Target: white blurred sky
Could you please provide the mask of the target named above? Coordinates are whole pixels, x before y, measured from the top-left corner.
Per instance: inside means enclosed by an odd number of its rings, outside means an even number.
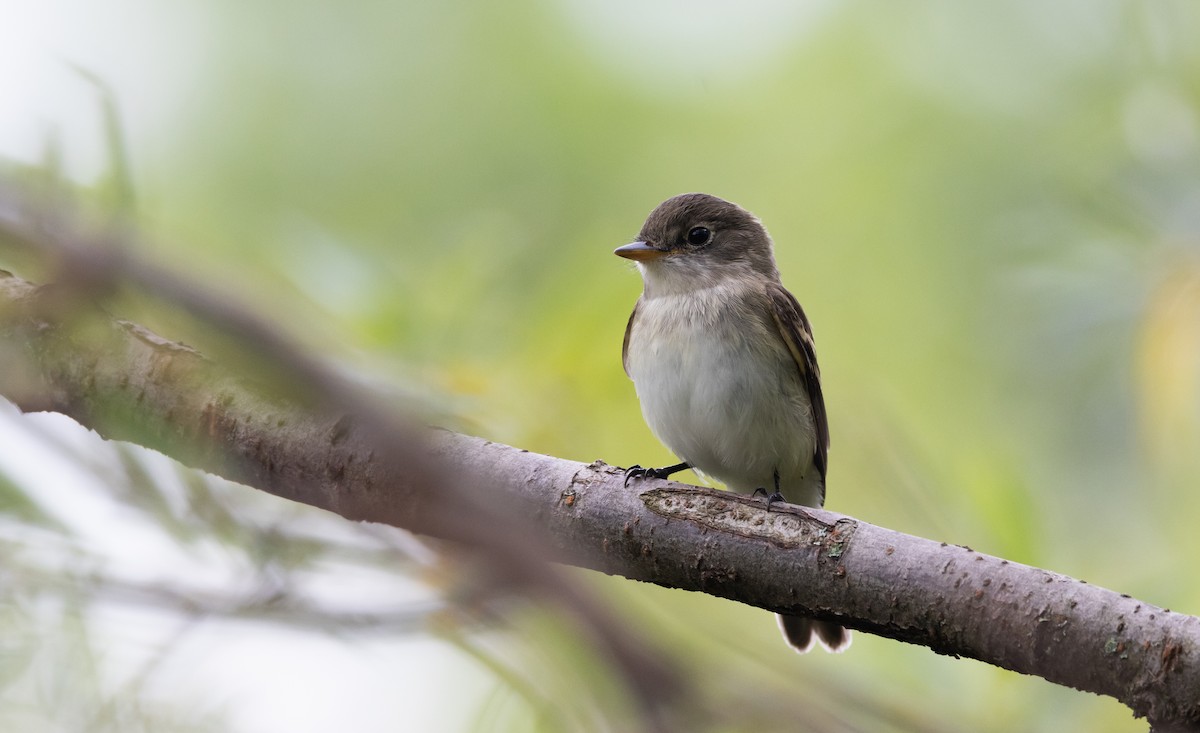
[[[88,180],[105,168],[103,130],[97,90],[76,70],[76,66],[101,79],[116,92],[127,136],[140,146],[152,145],[199,69],[209,43],[206,23],[199,4],[157,3],[152,0],[113,0],[105,3],[86,0],[4,0],[0,3],[5,21],[0,24],[0,155],[31,163],[41,160],[49,141],[58,140],[67,172],[77,179]]]

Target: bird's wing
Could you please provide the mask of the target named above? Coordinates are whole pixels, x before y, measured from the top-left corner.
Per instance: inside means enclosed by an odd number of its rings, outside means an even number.
[[[830,440],[828,424],[811,326],[803,310],[793,295],[778,283],[771,283],[767,289],[776,325],[795,362],[802,380],[808,391],[816,433],[814,463],[820,473],[823,485],[826,474],[828,449]]]
[[[641,296],[639,297],[631,314],[628,320],[624,335],[622,350],[622,361],[624,370],[629,376],[629,348],[631,333],[642,302]]]

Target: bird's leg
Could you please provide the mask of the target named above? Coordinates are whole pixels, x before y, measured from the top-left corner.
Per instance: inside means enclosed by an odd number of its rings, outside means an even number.
[[[670,475],[692,467],[686,462],[682,462],[674,465],[662,468],[643,468],[639,465],[635,465],[627,469],[625,473],[625,486],[628,486],[629,482],[634,479],[667,479]]]
[[[766,489],[760,487],[754,490],[752,497],[761,494],[766,497],[766,511],[770,511],[771,505],[776,502],[784,502],[785,500],[780,491],[780,478],[778,468],[773,471],[774,489],[774,493],[768,494]]]

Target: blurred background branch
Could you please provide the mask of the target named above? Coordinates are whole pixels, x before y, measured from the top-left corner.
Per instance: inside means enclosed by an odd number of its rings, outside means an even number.
[[[487,478],[465,479],[452,463],[430,461],[424,429],[397,412],[381,408],[373,396],[290,343],[280,332],[221,296],[132,255],[119,232],[95,241],[79,230],[66,210],[46,210],[11,186],[0,186],[0,240],[27,255],[55,262],[55,282],[40,289],[0,272],[0,290],[5,294],[0,323],[6,335],[4,394],[22,409],[60,411],[109,438],[127,440],[168,454],[187,464],[353,519],[380,521],[457,543],[480,568],[476,600],[516,593],[560,606],[602,655],[610,658],[640,714],[628,724],[660,731],[676,701],[681,681],[662,655],[630,629],[622,628],[591,595],[546,562],[545,538],[504,503],[487,498]],[[130,287],[184,311],[227,343],[226,354],[239,356],[231,368],[127,321],[111,321],[99,306]],[[260,613],[272,606],[270,601],[254,604]]]

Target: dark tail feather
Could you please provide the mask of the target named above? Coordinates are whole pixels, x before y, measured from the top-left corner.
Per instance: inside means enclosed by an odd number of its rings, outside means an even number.
[[[835,623],[820,621],[807,617],[778,614],[777,620],[787,643],[798,653],[804,653],[810,650],[814,641],[818,641],[828,652],[842,652],[849,646],[851,639],[850,631]]]

